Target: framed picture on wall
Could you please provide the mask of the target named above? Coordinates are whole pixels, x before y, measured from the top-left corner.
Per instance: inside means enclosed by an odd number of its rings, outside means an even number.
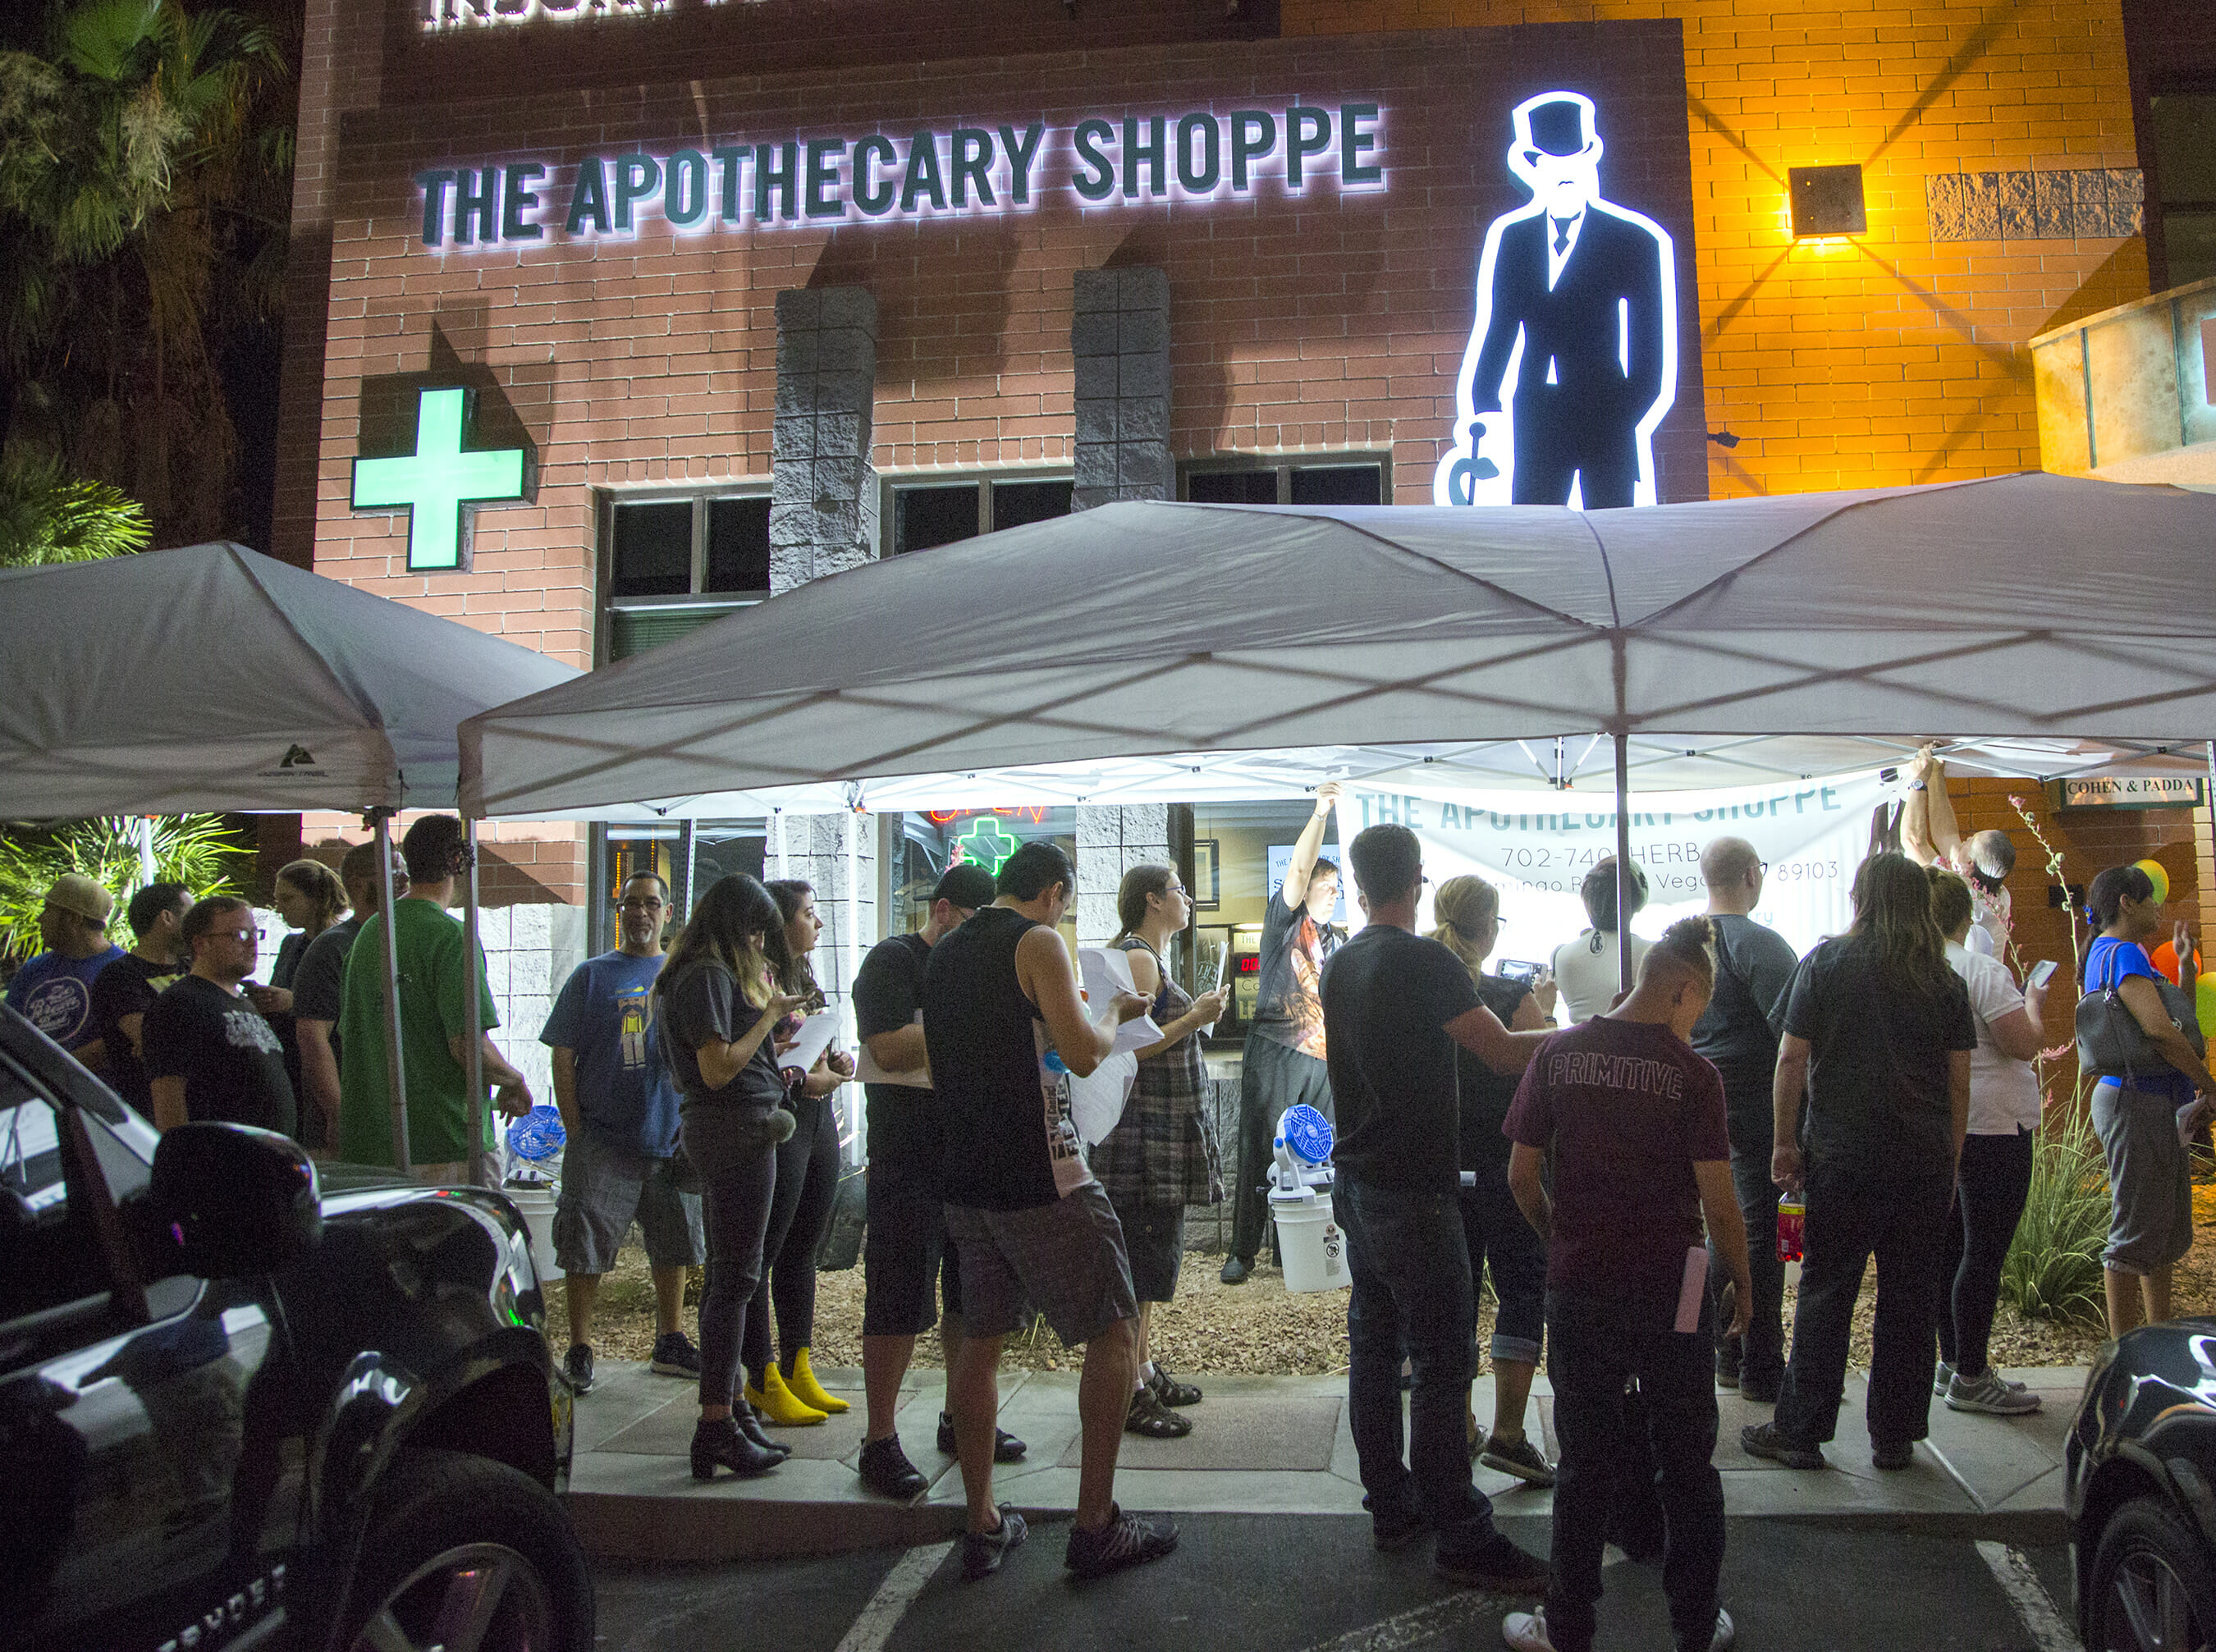
[[[1218,840],[1215,838],[1196,838],[1193,843],[1191,895],[1193,906],[1198,911],[1215,911],[1220,908],[1220,886],[1218,867]]]

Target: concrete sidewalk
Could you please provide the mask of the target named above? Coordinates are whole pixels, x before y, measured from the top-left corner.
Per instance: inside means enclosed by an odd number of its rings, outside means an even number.
[[[854,1409],[814,1427],[770,1431],[795,1454],[777,1470],[755,1480],[692,1481],[686,1456],[697,1411],[692,1385],[611,1360],[578,1405],[569,1505],[580,1535],[591,1553],[614,1559],[703,1560],[817,1554],[942,1538],[961,1527],[964,1500],[957,1467],[935,1446],[942,1379],[936,1371],[911,1374],[896,1426],[908,1455],[933,1482],[926,1495],[902,1506],[864,1490],[854,1472],[864,1427],[859,1372],[827,1369],[818,1377]],[[1934,1400],[1929,1438],[1907,1471],[1880,1474],[1870,1464],[1862,1377],[1850,1373],[1837,1440],[1825,1447],[1827,1471],[1795,1471],[1745,1455],[1738,1446],[1740,1425],[1768,1418],[1770,1409],[1719,1390],[1721,1427],[1717,1458],[1730,1514],[1911,1527],[1944,1535],[2052,1543],[2062,1537],[2063,1445],[2084,1385],[2083,1368],[2039,1367],[2010,1371],[2046,1401],[2041,1414],[2015,1420],[1956,1413]],[[1118,1500],[1133,1509],[1297,1515],[1360,1514],[1362,1492],[1346,1416],[1345,1377],[1195,1377],[1207,1398],[1186,1412],[1195,1428],[1184,1440],[1124,1437],[1116,1487]],[[1030,1444],[1025,1459],[995,1471],[996,1494],[1027,1514],[1068,1514],[1078,1483],[1077,1374],[1011,1372],[1001,1378],[1001,1425]],[[1548,1514],[1552,1494],[1480,1467],[1476,1477],[1503,1516]],[[1534,1391],[1534,1410],[1550,1458],[1555,1454],[1550,1391],[1542,1374]],[[1480,1423],[1490,1421],[1490,1380],[1479,1379]]]

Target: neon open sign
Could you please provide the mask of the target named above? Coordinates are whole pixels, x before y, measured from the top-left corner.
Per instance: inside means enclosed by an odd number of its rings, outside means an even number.
[[[1328,179],[1344,193],[1384,188],[1381,107],[1373,101],[1317,106],[1292,101],[1275,107],[1082,120],[1063,132],[1040,122],[872,134],[588,155],[567,169],[537,162],[428,169],[415,178],[423,194],[420,243],[428,249],[637,236],[655,217],[678,233],[1031,211],[1044,196],[1066,191],[1086,206],[1250,196],[1269,186],[1295,196]]]

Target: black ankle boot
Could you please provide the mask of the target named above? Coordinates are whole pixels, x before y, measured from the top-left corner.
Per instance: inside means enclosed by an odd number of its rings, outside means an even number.
[[[777,1466],[784,1459],[776,1452],[758,1446],[741,1432],[732,1418],[699,1422],[691,1446],[691,1470],[696,1480],[711,1480],[720,1465],[742,1477],[760,1475]]]
[[[741,1401],[734,1403],[731,1419],[741,1434],[760,1448],[773,1453],[779,1462],[791,1456],[791,1447],[767,1436],[760,1418],[746,1403]]]

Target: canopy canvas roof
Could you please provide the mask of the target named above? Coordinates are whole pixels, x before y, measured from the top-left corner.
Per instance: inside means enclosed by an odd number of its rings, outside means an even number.
[[[1612,777],[1613,734],[1625,739],[1629,780],[1640,793],[1857,770],[1896,760],[1926,736],[1965,741],[1954,760],[1989,771],[2041,776],[2143,764],[2196,770],[2216,720],[2216,600],[2207,577],[2216,497],[2028,474],[1952,484],[1583,513],[1551,509],[1115,505],[871,565],[806,586],[659,649],[471,718],[461,728],[463,808],[478,816],[663,812],[1291,795],[1327,777],[1382,783],[1398,769],[1487,788]]]

